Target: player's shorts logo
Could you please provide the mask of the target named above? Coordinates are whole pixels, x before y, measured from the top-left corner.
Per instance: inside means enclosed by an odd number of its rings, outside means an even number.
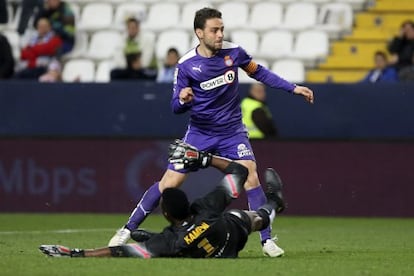
[[[239,144],[237,147],[237,153],[240,159],[241,158],[247,156],[251,156],[253,155],[252,151],[248,148],[247,147],[245,144]]]
[[[225,72],[225,74],[209,80],[200,83],[200,88],[202,88],[204,90],[211,90],[218,87],[222,86],[226,84],[231,84],[235,79],[235,71],[231,70]]]

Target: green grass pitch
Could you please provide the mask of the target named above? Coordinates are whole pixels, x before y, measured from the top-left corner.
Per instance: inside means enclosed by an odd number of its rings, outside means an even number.
[[[253,275],[257,276],[288,275],[414,275],[414,219],[337,218],[301,217],[280,217],[275,222],[273,231],[279,235],[279,245],[287,251],[285,257],[274,259],[262,256],[258,235],[254,233],[238,259],[152,259],[148,260],[128,258],[89,258],[85,259],[49,258],[40,253],[37,248],[41,244],[60,244],[72,247],[89,248],[105,246],[117,227],[123,224],[128,215],[78,214],[0,214],[0,275],[181,275],[229,275],[242,276]],[[151,215],[142,227],[159,231],[167,222],[158,215]]]

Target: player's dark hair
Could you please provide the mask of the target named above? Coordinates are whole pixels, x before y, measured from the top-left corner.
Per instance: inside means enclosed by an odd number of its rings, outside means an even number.
[[[182,190],[175,188],[166,188],[163,192],[161,198],[161,207],[164,213],[165,212],[171,217],[178,220],[182,220],[186,218],[190,215],[190,205],[188,199],[186,195]]]
[[[209,19],[216,18],[222,18],[222,13],[215,9],[206,7],[199,10],[195,13],[194,24],[194,31],[197,29],[204,29],[206,21]]]

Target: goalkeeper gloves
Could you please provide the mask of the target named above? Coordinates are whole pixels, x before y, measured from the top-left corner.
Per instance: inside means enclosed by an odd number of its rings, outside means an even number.
[[[212,156],[211,154],[203,151],[199,151],[198,149],[193,146],[182,141],[177,139],[172,143],[170,144],[169,149],[169,162],[173,165],[176,170],[184,169],[188,169],[194,171],[200,168],[207,168],[211,164]]]

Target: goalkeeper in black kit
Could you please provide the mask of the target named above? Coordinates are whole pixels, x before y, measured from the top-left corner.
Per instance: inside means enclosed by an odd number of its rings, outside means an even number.
[[[256,211],[247,211],[235,209],[225,211],[233,199],[237,198],[242,189],[248,174],[247,168],[235,162],[203,152],[199,151],[194,147],[177,139],[169,148],[169,162],[178,168],[198,169],[212,166],[222,171],[225,175],[218,186],[210,193],[190,204],[185,193],[177,188],[166,188],[162,194],[160,205],[164,216],[171,224],[160,233],[153,233],[139,229],[131,233],[131,238],[138,242],[112,247],[107,247],[96,249],[72,249],[59,245],[43,245],[39,248],[43,253],[53,257],[125,257],[148,258],[160,257],[219,258],[235,258],[245,245],[249,234],[254,231],[259,231],[267,227],[271,222],[271,214],[274,209],[279,214],[285,207],[281,191],[282,185],[280,178],[273,169],[267,169],[265,175],[267,187],[266,196],[268,202]]]

